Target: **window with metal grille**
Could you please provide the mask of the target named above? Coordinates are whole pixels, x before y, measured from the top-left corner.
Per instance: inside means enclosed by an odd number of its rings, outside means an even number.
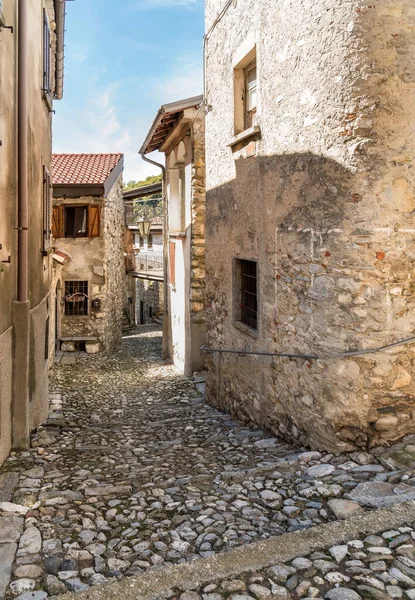
[[[236,262],[236,274],[238,279],[239,305],[237,312],[237,320],[253,329],[257,329],[257,309],[258,289],[257,266],[257,262],[249,260],[238,260]]]
[[[48,170],[44,165],[43,170],[43,250],[48,250],[51,246],[51,178]]]
[[[65,281],[65,316],[88,316],[88,281]]]

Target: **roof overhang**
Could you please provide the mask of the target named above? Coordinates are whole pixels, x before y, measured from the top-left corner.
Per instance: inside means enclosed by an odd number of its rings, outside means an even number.
[[[139,154],[144,155],[160,149],[176,124],[178,123],[180,115],[186,109],[194,107],[199,107],[203,101],[203,96],[201,95],[179,101],[167,104],[161,106],[141,148]]]
[[[89,183],[73,183],[75,184],[63,183],[59,184],[55,183],[53,185],[53,196],[56,197],[79,198],[85,196],[107,196],[116,181],[123,171],[124,165],[124,157],[122,156],[103,183],[97,183],[93,184]]]
[[[123,192],[123,200],[133,200],[146,197],[158,193],[162,194],[162,182],[158,182],[160,183],[151,184],[132,189],[133,190],[127,190]]]
[[[64,45],[65,23],[65,12],[66,0],[54,0],[56,29],[56,69],[55,76],[56,80],[54,97],[59,100],[63,98],[64,68]]]

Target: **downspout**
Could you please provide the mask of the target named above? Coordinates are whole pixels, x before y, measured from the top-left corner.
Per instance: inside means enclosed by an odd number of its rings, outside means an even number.
[[[17,301],[22,302],[28,301],[28,228],[29,224],[28,213],[28,89],[28,5],[27,0],[19,0],[18,45],[18,282]]]
[[[165,359],[169,358],[169,342],[170,336],[168,312],[169,314],[168,293],[168,212],[168,205],[166,195],[166,191],[167,187],[166,182],[166,170],[163,164],[159,163],[148,158],[144,152],[140,152],[141,158],[145,161],[161,169],[162,173],[162,191],[163,213],[163,295],[163,312],[164,310],[163,322],[162,358]]]
[[[55,10],[56,32],[56,85],[54,97],[58,100],[62,99],[63,95],[64,69],[64,39],[65,17],[65,0],[55,0]]]
[[[28,296],[28,261],[29,257],[28,238],[29,234],[28,193],[28,4],[27,0],[18,0],[17,43],[18,47],[17,100],[17,120],[18,136],[17,159],[18,192],[17,205],[17,296],[13,306],[12,407],[12,449],[26,449],[29,444],[30,419],[29,414],[29,354],[30,332],[30,304]]]

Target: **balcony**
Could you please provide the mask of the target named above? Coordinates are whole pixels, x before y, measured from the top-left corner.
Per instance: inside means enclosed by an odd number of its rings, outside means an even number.
[[[133,274],[134,276],[152,280],[156,280],[163,281],[163,252],[158,252],[146,251],[144,252],[128,253],[125,258],[127,272]]]

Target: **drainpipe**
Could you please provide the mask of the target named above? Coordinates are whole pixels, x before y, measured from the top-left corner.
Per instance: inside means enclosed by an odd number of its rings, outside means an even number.
[[[170,332],[169,325],[168,280],[168,207],[166,195],[166,169],[162,164],[147,158],[144,152],[140,152],[141,158],[145,161],[161,169],[162,173],[162,190],[163,212],[163,285],[163,311],[164,309],[163,323],[162,358],[165,359],[169,358],[169,348]]]
[[[17,227],[18,234],[17,265],[17,298],[13,303],[13,349],[12,362],[13,366],[12,379],[12,446],[15,450],[28,448],[30,423],[29,414],[29,355],[30,333],[30,303],[28,297],[28,258],[29,254],[28,241],[28,229],[29,225],[28,202],[28,4],[27,0],[18,0],[18,23],[17,27],[18,43],[18,64],[17,87],[18,104],[17,111],[18,143],[17,156],[18,194],[18,204]]]
[[[59,100],[63,97],[64,67],[64,42],[65,20],[65,0],[55,0],[56,43],[56,79],[55,98]]]
[[[18,286],[17,301],[22,302],[28,301],[28,184],[28,92],[27,88],[28,76],[28,5],[27,0],[19,0],[18,45]]]

